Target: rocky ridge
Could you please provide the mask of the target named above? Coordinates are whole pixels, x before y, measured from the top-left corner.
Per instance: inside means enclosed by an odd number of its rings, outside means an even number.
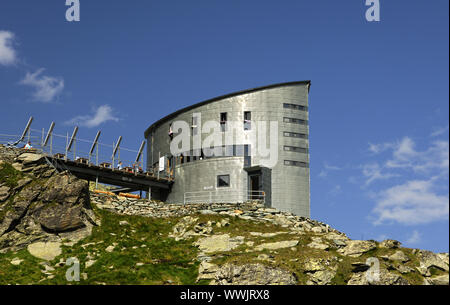
[[[264,207],[255,202],[248,202],[244,204],[199,204],[181,205],[96,194],[91,194],[91,201],[101,208],[120,214],[152,217],[175,218],[179,219],[168,236],[177,240],[192,240],[192,244],[199,249],[197,260],[200,261],[198,281],[206,280],[213,284],[295,284],[300,281],[292,272],[277,266],[276,257],[280,251],[296,251],[300,248],[311,252],[315,256],[302,261],[295,258],[290,260],[300,265],[305,278],[305,285],[330,285],[339,273],[339,269],[344,260],[350,260],[351,273],[345,283],[349,285],[411,285],[407,278],[420,279],[421,284],[430,284],[449,285],[449,253],[435,253],[423,250],[403,248],[400,242],[388,239],[381,242],[361,240],[351,240],[343,233],[322,222]],[[278,226],[279,232],[244,232],[240,231],[238,235],[215,232],[229,226],[232,219],[236,219],[259,223],[262,227],[268,224]],[[237,253],[255,253],[254,263],[238,264],[229,263],[221,264],[213,263],[217,259]],[[203,222],[199,219],[204,215],[220,217],[220,220]],[[373,272],[374,264],[378,265],[379,271],[372,277]],[[317,253],[325,253],[324,257],[317,257]],[[306,243],[302,243],[304,236],[308,236]],[[269,243],[266,239],[276,239]],[[368,256],[374,252],[374,257]]]
[[[53,242],[59,244],[64,241],[76,241],[89,235],[93,226],[99,224],[91,208],[87,182],[78,179],[66,172],[59,173],[48,164],[43,155],[19,149],[9,149],[0,145],[0,168],[1,172],[0,189],[0,251],[18,250],[29,246],[34,243],[41,242]]]
[[[87,183],[72,176],[68,172],[58,173],[47,163],[44,156],[19,149],[8,149],[0,145],[0,253],[13,252],[26,248],[31,255],[41,260],[42,273],[47,277],[41,280],[51,280],[60,267],[65,265],[64,249],[76,246],[79,252],[88,251],[82,276],[86,281],[89,270],[102,270],[95,267],[103,256],[124,254],[128,257],[134,251],[147,251],[146,231],[138,232],[144,223],[160,223],[159,227],[168,229],[153,232],[154,242],[171,243],[170,251],[177,255],[172,248],[178,245],[191,245],[179,251],[192,252],[192,262],[184,266],[198,266],[197,282],[203,284],[296,284],[319,285],[337,284],[360,285],[399,285],[416,284],[449,285],[449,253],[434,253],[426,250],[403,248],[400,242],[393,240],[377,241],[351,240],[343,233],[322,222],[265,207],[255,202],[239,204],[191,204],[186,206],[142,199],[135,199],[89,192]],[[103,241],[102,224],[90,204],[101,210],[109,225],[108,242]],[[142,260],[133,262],[134,268],[142,268],[161,262],[158,257],[146,259],[143,253]],[[23,266],[26,256],[13,257],[8,264],[15,266]],[[99,237],[89,242],[82,242],[90,234],[95,226]],[[139,243],[132,246],[126,240],[139,233]],[[135,215],[141,225],[133,225]],[[110,221],[120,219],[115,228]],[[149,256],[155,249],[148,249]],[[107,270],[115,270],[112,264]]]

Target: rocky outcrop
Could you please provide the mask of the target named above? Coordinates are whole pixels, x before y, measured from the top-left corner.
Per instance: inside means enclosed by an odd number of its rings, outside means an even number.
[[[399,275],[394,273],[389,272],[386,270],[382,269],[376,274],[371,274],[369,270],[365,272],[361,272],[355,273],[347,283],[349,285],[409,285],[409,283],[406,279]]]
[[[270,267],[260,264],[249,264],[238,266],[231,264],[225,264],[217,271],[211,284],[216,285],[295,285],[297,281],[295,277],[291,272],[277,268]]]
[[[43,155],[28,152],[17,154],[17,150],[10,150],[10,154],[6,157],[0,153],[3,163],[0,168],[5,174],[0,182],[0,251],[4,252],[24,248],[33,243],[40,241],[56,242],[64,238],[76,240],[86,237],[90,234],[92,226],[98,222],[91,208],[88,185],[85,181],[76,178],[67,172],[59,173],[48,164]]]
[[[347,245],[343,248],[337,251],[343,255],[353,257],[358,257],[367,252],[376,248],[376,244],[374,241],[352,240],[347,242]]]
[[[230,234],[224,234],[220,235],[216,235],[208,237],[201,238],[193,244],[198,247],[202,252],[207,253],[224,252],[229,251],[234,249],[240,245],[244,243],[244,237],[240,236],[230,237]]]

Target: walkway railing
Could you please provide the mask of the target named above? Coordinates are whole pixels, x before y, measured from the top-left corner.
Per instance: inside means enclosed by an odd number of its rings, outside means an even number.
[[[7,147],[24,148],[28,142],[34,151],[66,161],[72,161],[88,165],[91,165],[134,173],[138,173],[149,174],[156,177],[164,179],[173,179],[173,169],[165,166],[164,170],[160,171],[158,166],[150,168],[145,167],[141,158],[145,142],[143,142],[138,150],[133,150],[120,146],[121,136],[117,141],[110,144],[101,143],[98,139],[100,132],[96,135],[95,140],[87,140],[76,137],[78,129],[77,127],[73,133],[64,135],[58,134],[53,131],[54,124],[47,130],[38,130],[30,128],[31,119],[22,135],[14,134],[4,134],[0,133],[0,143]]]
[[[264,204],[265,202],[265,191],[247,191],[225,190],[216,190],[214,191],[208,191],[186,192],[184,194],[184,199],[183,201],[185,205],[191,203],[241,203],[249,201],[259,201]]]

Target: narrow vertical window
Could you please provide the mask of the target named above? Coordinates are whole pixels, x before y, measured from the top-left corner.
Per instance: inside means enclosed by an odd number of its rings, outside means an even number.
[[[226,131],[227,115],[227,114],[225,111],[224,113],[220,113],[220,122],[221,130],[222,132]]]
[[[192,131],[192,135],[197,135],[198,130],[197,123],[197,118],[198,117],[194,116],[192,118],[192,127],[191,125]]]
[[[244,130],[251,130],[251,112],[247,111],[245,112],[244,113]]]
[[[173,135],[172,122],[169,126],[168,134],[171,140],[173,139]]]

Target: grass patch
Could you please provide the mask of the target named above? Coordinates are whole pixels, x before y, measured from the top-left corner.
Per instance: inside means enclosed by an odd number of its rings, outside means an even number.
[[[15,169],[11,164],[7,163],[3,163],[1,164],[0,165],[0,183],[1,183],[11,188],[13,188],[17,186],[17,182],[25,175],[23,173]]]
[[[171,238],[166,238],[167,234],[172,228],[167,219],[157,219],[135,216],[123,216],[96,209],[95,213],[102,218],[102,226],[94,227],[91,235],[71,247],[63,246],[62,254],[49,263],[55,270],[53,279],[46,279],[46,275],[41,272],[44,268],[38,263],[42,261],[30,255],[26,249],[13,253],[0,254],[0,284],[123,284],[194,284],[198,275],[197,248],[191,245],[192,241],[176,241]],[[55,267],[61,258],[65,260],[71,257],[76,257],[80,263],[80,273],[87,273],[87,279],[80,278],[80,282],[67,282],[65,275],[70,266]],[[14,266],[9,262],[16,257],[25,260],[18,266]],[[86,269],[85,263],[90,260],[96,260],[93,265]],[[116,248],[111,252],[104,251],[107,247],[114,244]],[[130,224],[123,226],[118,225],[121,220],[126,220]],[[136,266],[140,262],[143,266]]]

